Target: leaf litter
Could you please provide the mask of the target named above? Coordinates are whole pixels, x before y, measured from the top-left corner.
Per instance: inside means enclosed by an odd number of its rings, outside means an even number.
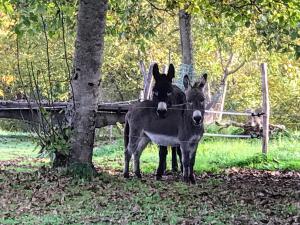
[[[271,224],[300,224],[300,171],[266,171],[238,168],[231,168],[219,173],[203,173],[196,175],[197,185],[187,185],[182,183],[180,174],[168,174],[163,181],[155,181],[155,175],[145,175],[141,181],[133,177],[126,181],[122,176],[121,171],[115,170],[102,170],[98,168],[99,175],[91,181],[76,180],[65,175],[64,171],[55,171],[45,167],[40,167],[38,171],[28,172],[21,172],[6,170],[0,170],[0,224],[9,224],[9,221],[14,221],[19,224],[30,224],[27,218],[31,218],[33,224],[39,221],[41,225],[46,217],[57,218],[57,223],[53,221],[49,224],[127,224],[133,223],[140,224]]]

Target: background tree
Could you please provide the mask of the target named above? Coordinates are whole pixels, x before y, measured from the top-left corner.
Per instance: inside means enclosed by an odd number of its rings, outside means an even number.
[[[178,76],[182,52],[181,53],[178,10],[185,9],[193,18],[193,48],[194,68],[197,73],[208,72],[210,76],[210,87],[212,95],[218,93],[224,72],[218,52],[222,49],[224,61],[228,60],[231,50],[234,54],[232,61],[232,69],[236,68],[245,60],[245,65],[232,76],[228,76],[227,83],[228,87],[226,100],[224,105],[224,109],[243,111],[249,108],[256,108],[260,106],[261,99],[260,88],[260,72],[257,66],[263,61],[268,62],[269,66],[270,91],[272,108],[271,123],[282,123],[292,128],[298,126],[299,84],[299,61],[292,57],[297,56],[299,41],[299,2],[295,0],[281,1],[241,1],[237,2],[225,1],[191,0],[188,8],[184,8],[186,1],[166,1],[162,0],[152,1],[118,1],[110,0],[107,14],[106,47],[104,53],[100,101],[115,101],[136,99],[142,87],[142,77],[138,65],[140,59],[147,63],[155,60],[161,64],[167,64],[170,59],[176,66]],[[44,99],[48,99],[49,87],[52,86],[53,100],[67,101],[69,97],[69,68],[73,61],[74,49],[76,16],[78,12],[76,1],[30,1],[0,0],[0,56],[2,60],[0,64],[0,99],[14,99],[18,92],[23,91],[18,70],[17,47],[18,41],[19,59],[19,70],[26,87],[25,92],[30,95],[29,74],[28,65],[33,64],[33,69],[38,78],[40,91]],[[18,128],[17,123],[0,122],[3,127],[13,125]],[[100,133],[106,133],[104,128]]]

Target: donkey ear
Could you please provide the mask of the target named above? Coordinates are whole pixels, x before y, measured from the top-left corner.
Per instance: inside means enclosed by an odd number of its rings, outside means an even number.
[[[191,83],[189,78],[188,75],[185,75],[183,79],[183,83],[185,90],[187,90],[191,87]]]
[[[159,69],[157,64],[156,62],[153,66],[153,76],[155,80],[155,81],[159,80],[160,76]]]
[[[170,81],[172,81],[172,80],[175,76],[175,69],[173,64],[170,64],[168,70],[167,76]]]
[[[204,73],[200,79],[198,83],[197,81],[198,85],[196,85],[200,88],[203,88],[205,85],[207,81],[207,75],[208,77],[207,73]]]

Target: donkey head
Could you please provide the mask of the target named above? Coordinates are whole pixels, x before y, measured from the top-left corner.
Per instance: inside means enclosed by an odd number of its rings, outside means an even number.
[[[183,81],[185,89],[185,91],[187,102],[187,106],[188,112],[192,118],[194,125],[198,126],[202,124],[205,110],[205,98],[203,90],[207,80],[207,74],[203,74],[199,81],[198,81],[194,83],[196,84],[192,85],[187,75],[185,76]]]
[[[168,106],[172,105],[171,104],[171,97],[173,89],[172,86],[172,79],[174,78],[175,70],[173,63],[169,65],[168,73],[166,74],[161,74],[159,71],[158,65],[154,63],[153,70],[153,75],[155,82],[155,84],[153,88],[153,100],[157,105],[157,112],[158,116],[164,118],[166,115]]]

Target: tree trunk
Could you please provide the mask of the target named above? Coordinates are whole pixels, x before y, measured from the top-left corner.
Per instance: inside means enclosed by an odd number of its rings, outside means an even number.
[[[55,152],[55,156],[52,166],[53,168],[66,167],[68,160],[68,155],[63,154],[57,151]]]
[[[95,171],[92,162],[92,157],[95,132],[96,114],[98,99],[100,92],[100,70],[102,62],[102,58],[104,45],[104,35],[106,20],[107,0],[81,0],[79,5],[77,35],[75,46],[74,62],[71,82],[74,91],[73,99],[74,97],[75,110],[71,125],[72,132],[71,143],[71,152],[69,166],[74,172],[84,172]]]
[[[179,17],[180,37],[181,42],[182,58],[182,62],[183,64],[192,65],[193,63],[193,46],[192,42],[191,23],[191,15],[186,12],[184,11],[186,10],[180,10],[179,13]]]
[[[225,80],[224,83],[223,90],[221,98],[220,111],[222,112],[224,109],[226,95],[228,84],[227,80]],[[219,121],[223,120],[222,119],[223,114],[219,114],[218,122]]]

